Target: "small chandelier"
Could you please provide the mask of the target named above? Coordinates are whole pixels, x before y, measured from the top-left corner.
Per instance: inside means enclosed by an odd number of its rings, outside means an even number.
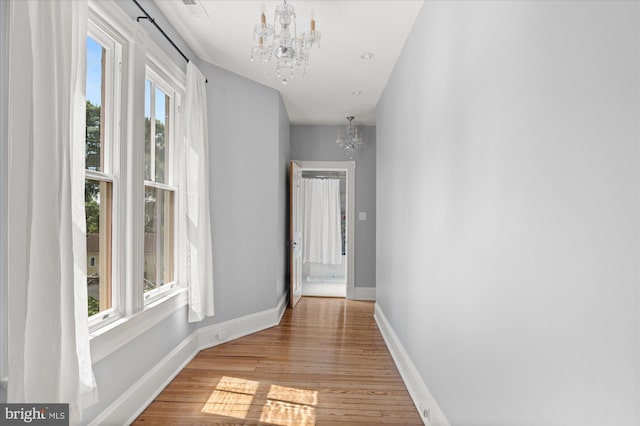
[[[348,124],[346,130],[338,132],[338,138],[336,141],[337,146],[344,150],[347,154],[352,161],[356,154],[357,149],[364,145],[361,133],[358,128],[352,126],[352,120],[356,117],[352,116],[349,116],[345,118],[348,120]]]
[[[292,5],[287,4],[287,0],[277,7],[274,16],[274,25],[267,24],[264,6],[261,15],[260,23],[255,26],[253,33],[253,38],[250,60],[259,60],[266,78],[278,78],[283,84],[287,84],[289,78],[299,78],[305,75],[308,62],[309,52],[315,43],[319,46],[321,33],[315,30],[316,21],[312,13],[310,20],[310,32],[297,35],[295,10]]]

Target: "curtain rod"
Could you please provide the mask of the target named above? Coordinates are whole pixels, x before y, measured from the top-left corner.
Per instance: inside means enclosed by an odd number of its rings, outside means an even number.
[[[188,63],[191,61],[174,42],[164,31],[149,14],[139,3],[137,0],[132,0],[136,5],[144,14],[144,16],[140,16],[136,18],[137,23],[142,19],[146,19],[150,21],[155,27],[171,44],[184,59]],[[205,78],[205,83],[208,83],[208,79]]]

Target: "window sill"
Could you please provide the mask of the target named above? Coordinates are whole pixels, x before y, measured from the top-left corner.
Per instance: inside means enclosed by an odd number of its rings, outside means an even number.
[[[90,340],[92,363],[94,364],[105,358],[154,326],[174,312],[187,304],[187,289],[182,288],[146,306],[144,310],[131,316],[119,319],[91,333],[90,334]]]

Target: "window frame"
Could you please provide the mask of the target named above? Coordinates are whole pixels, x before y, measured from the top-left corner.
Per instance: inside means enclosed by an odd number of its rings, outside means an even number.
[[[121,225],[120,204],[120,189],[117,177],[120,171],[119,156],[121,140],[120,127],[120,119],[122,112],[122,104],[124,97],[122,91],[122,76],[123,46],[126,41],[101,18],[89,15],[87,25],[87,36],[90,37],[105,49],[105,60],[103,80],[104,84],[103,96],[101,108],[103,112],[104,121],[101,125],[104,129],[103,137],[101,141],[101,171],[87,170],[85,164],[85,181],[88,179],[103,182],[109,182],[111,186],[111,198],[110,202],[111,212],[111,242],[110,246],[111,268],[110,274],[111,282],[111,308],[105,310],[88,317],[89,331],[92,332],[121,318],[123,314],[122,305],[123,281],[119,279],[121,266],[119,261],[118,250],[122,243],[117,231]]]
[[[147,56],[145,66],[145,74],[144,87],[148,79],[151,83],[151,93],[150,110],[154,111],[155,89],[159,89],[170,98],[169,137],[168,150],[165,151],[165,164],[168,158],[169,167],[165,171],[165,183],[155,182],[155,169],[151,171],[150,176],[151,180],[144,179],[144,187],[173,192],[172,237],[173,251],[172,255],[173,269],[173,280],[143,294],[145,307],[170,293],[180,288],[178,277],[179,269],[177,251],[179,237],[178,217],[180,194],[177,182],[177,176],[178,144],[182,142],[179,138],[179,124],[181,117],[181,101],[183,94],[174,88],[172,84],[167,83],[168,78],[157,63],[158,59]],[[150,123],[150,127],[154,128],[154,123]],[[145,166],[143,158],[142,166],[143,170]],[[153,114],[151,118],[156,118]]]

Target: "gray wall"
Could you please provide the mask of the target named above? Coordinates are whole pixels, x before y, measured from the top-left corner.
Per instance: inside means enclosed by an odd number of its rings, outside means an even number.
[[[7,252],[6,248],[7,222],[7,206],[6,202],[7,192],[7,155],[8,141],[7,137],[8,103],[7,95],[8,57],[7,47],[8,39],[8,29],[7,2],[0,2],[0,26],[1,30],[0,47],[0,380],[6,375],[7,345],[7,282],[6,268]],[[6,389],[0,384],[0,402],[6,402]]]
[[[356,157],[355,224],[355,287],[376,287],[375,263],[376,253],[375,249],[376,235],[376,130],[375,126],[363,126],[363,139],[366,143]],[[344,161],[349,159],[335,144],[339,130],[344,130],[346,126],[346,119],[344,126],[291,126],[291,159],[307,161]],[[358,212],[367,212],[367,221],[358,220]]]
[[[285,218],[281,216],[282,180],[282,169],[288,147],[287,126],[282,126],[280,121],[287,121],[278,92],[212,65],[203,63],[200,70],[210,79],[207,88],[211,151],[210,156],[212,182],[211,193],[213,222],[212,226],[214,250],[214,272],[216,307],[216,316],[203,322],[209,324],[275,307],[275,299],[282,294],[281,288],[284,278],[283,239]]]
[[[424,380],[452,424],[461,425],[639,425],[639,414],[639,195],[639,4],[635,2],[425,2],[377,107],[377,300]]]
[[[89,422],[94,418],[197,328],[272,308],[285,292],[286,262],[284,254],[284,240],[286,233],[286,218],[282,201],[286,193],[284,182],[289,153],[289,119],[280,96],[276,91],[199,60],[187,47],[152,2],[146,1],[140,3],[194,62],[208,79],[207,90],[209,120],[212,226],[214,258],[215,316],[196,324],[187,323],[186,310],[179,310],[130,343],[93,366],[99,390],[100,402],[83,413],[83,422]],[[154,41],[184,69],[185,62],[159,33],[147,24],[143,24]],[[131,17],[141,14],[133,2],[117,2]]]

